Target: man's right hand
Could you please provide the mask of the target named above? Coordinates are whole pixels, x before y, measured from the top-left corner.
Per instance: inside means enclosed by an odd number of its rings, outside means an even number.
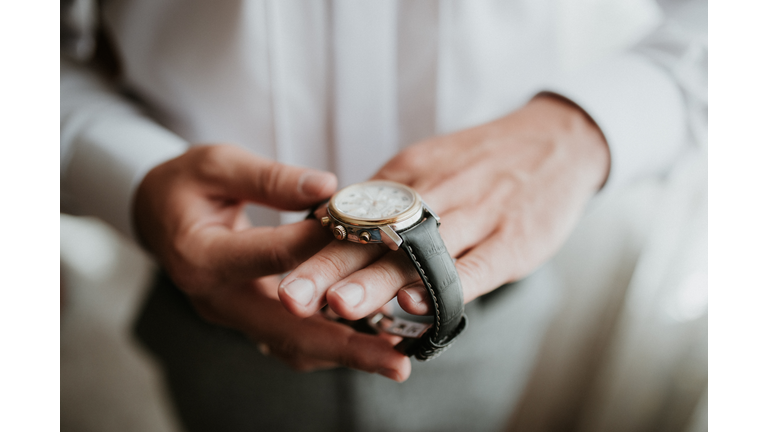
[[[404,381],[410,373],[410,360],[393,349],[396,339],[358,333],[346,326],[328,321],[317,315],[304,319],[288,313],[278,300],[277,289],[280,274],[291,270],[314,254],[330,241],[330,236],[317,221],[305,221],[277,227],[252,227],[243,208],[248,201],[284,210],[303,210],[332,195],[338,182],[331,173],[284,165],[259,157],[237,147],[224,145],[194,147],[184,154],[152,169],[145,177],[137,190],[134,206],[134,218],[137,234],[144,245],[157,259],[172,279],[190,298],[201,316],[214,323],[238,329],[252,339],[269,347],[269,352],[300,371],[343,366],[381,374],[397,381]]]

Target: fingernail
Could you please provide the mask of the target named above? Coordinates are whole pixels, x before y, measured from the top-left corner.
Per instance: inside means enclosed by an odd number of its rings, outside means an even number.
[[[308,171],[303,173],[299,180],[298,189],[305,195],[314,197],[320,195],[334,178],[332,174],[326,172],[316,171]]]
[[[315,286],[311,281],[304,279],[295,279],[283,288],[284,293],[287,295],[297,303],[303,306],[307,306],[313,300],[315,293]]]
[[[350,307],[354,307],[358,305],[362,300],[364,295],[364,291],[362,287],[357,284],[352,283],[339,287],[334,290],[341,298],[346,305]]]
[[[400,382],[400,378],[398,373],[395,370],[391,369],[384,368],[377,371],[377,374],[381,375],[385,377],[393,380],[397,382]]]
[[[416,288],[408,288],[402,289],[410,298],[414,303],[418,304],[422,303],[427,304],[426,293],[424,289]]]

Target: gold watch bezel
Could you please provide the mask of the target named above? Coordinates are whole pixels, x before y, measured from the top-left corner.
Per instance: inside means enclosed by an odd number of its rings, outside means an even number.
[[[373,228],[385,225],[397,226],[400,230],[408,226],[399,227],[404,222],[409,222],[415,218],[417,223],[420,219],[417,216],[423,215],[423,207],[421,197],[416,190],[406,185],[392,181],[382,180],[372,180],[358,183],[346,187],[336,192],[329,201],[328,206],[328,213],[335,219],[343,223],[366,228]],[[357,187],[367,183],[383,183],[409,190],[414,195],[414,200],[408,208],[395,217],[375,220],[371,219],[361,219],[346,215],[336,208],[335,203],[335,198],[347,189],[353,187]],[[412,225],[415,221],[407,225]]]

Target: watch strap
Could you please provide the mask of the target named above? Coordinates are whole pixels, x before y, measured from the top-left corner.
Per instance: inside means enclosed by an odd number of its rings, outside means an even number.
[[[464,299],[460,279],[451,256],[448,252],[439,233],[436,219],[428,212],[425,220],[414,226],[398,233],[403,241],[402,248],[414,264],[426,288],[434,309],[434,322],[432,328],[418,339],[406,339],[398,345],[398,349],[423,361],[434,358],[451,345],[457,336],[466,328],[467,320],[464,310]]]

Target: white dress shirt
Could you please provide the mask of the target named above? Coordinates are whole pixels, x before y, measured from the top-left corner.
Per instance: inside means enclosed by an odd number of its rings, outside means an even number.
[[[594,119],[607,138],[612,156],[608,187],[665,171],[687,144],[706,135],[706,1],[672,1],[660,3],[663,19],[655,29],[628,49],[570,71],[563,62],[562,3],[555,0],[426,0],[416,1],[394,0],[262,0],[215,2],[200,0],[119,0],[103,2],[102,20],[123,66],[120,82],[111,82],[64,56],[61,65],[61,138],[62,206],[69,212],[99,216],[125,233],[132,234],[130,212],[133,193],[148,170],[200,143],[235,143],[280,162],[334,171],[342,186],[366,179],[403,147],[431,135],[449,133],[497,118],[518,108],[540,91],[556,92],[576,102]],[[291,216],[260,207],[251,214],[256,224],[271,225],[292,220]]]

